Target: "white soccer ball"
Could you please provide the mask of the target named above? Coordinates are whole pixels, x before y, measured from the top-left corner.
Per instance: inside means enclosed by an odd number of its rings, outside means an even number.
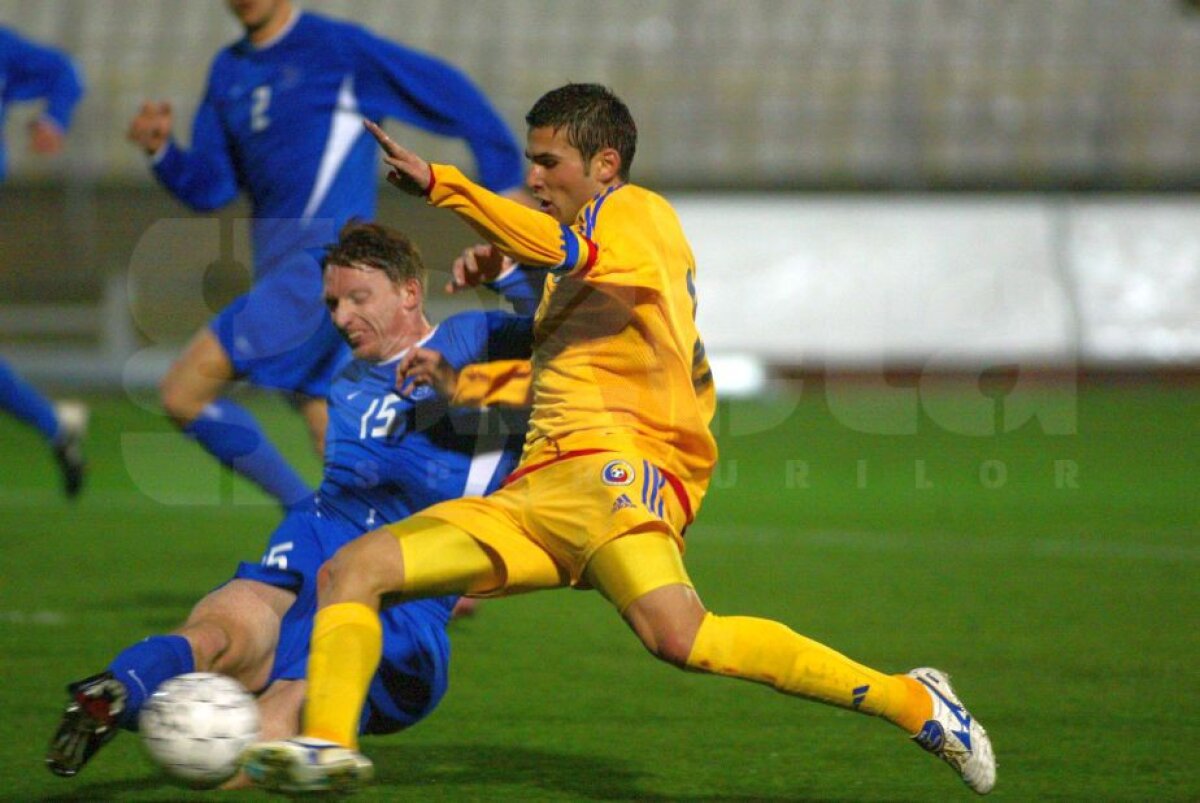
[[[256,701],[237,680],[224,675],[200,672],[177,676],[162,683],[144,705],[139,715],[139,727],[144,747],[154,761],[170,776],[191,786],[200,788],[216,786],[232,777],[238,771],[238,759],[245,748],[258,739],[260,725]]]

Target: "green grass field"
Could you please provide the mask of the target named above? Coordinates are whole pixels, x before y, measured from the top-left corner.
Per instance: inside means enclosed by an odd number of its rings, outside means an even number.
[[[1001,766],[995,798],[1013,800],[1197,800],[1200,792],[1200,395],[1191,387],[1089,387],[1060,397],[1077,414],[1076,434],[1047,435],[1033,422],[1005,435],[957,435],[944,425],[961,403],[951,391],[939,401],[938,424],[923,416],[916,435],[877,435],[846,426],[845,398],[833,413],[818,384],[796,398],[723,405],[718,419],[723,461],[699,520],[688,534],[688,564],[708,606],[719,612],[770,615],[875,667],[897,671],[928,663],[951,671],[961,694],[992,734]],[[684,674],[651,660],[596,594],[559,591],[487,603],[478,617],[452,626],[455,658],[451,691],[437,713],[408,733],[364,743],[382,778],[363,800],[906,800],[971,798],[951,771],[909,744],[885,723],[726,680]],[[53,465],[37,438],[8,419],[0,420],[0,503],[3,561],[0,571],[0,796],[5,799],[176,800],[192,795],[161,780],[131,735],[121,735],[76,780],[54,778],[41,766],[44,746],[57,720],[65,682],[101,669],[120,646],[176,625],[199,596],[227,577],[238,560],[255,559],[278,514],[252,490],[227,476],[144,404],[113,398],[95,400],[89,488],[74,506],[60,500]],[[270,399],[250,402],[310,477],[319,471],[297,420]],[[867,393],[855,402],[869,412],[875,400]]]

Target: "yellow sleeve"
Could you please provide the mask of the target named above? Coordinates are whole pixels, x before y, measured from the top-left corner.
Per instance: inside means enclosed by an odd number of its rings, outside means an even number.
[[[503,253],[522,264],[549,268],[557,272],[587,270],[597,259],[596,245],[568,226],[560,224],[549,215],[498,195],[470,181],[456,167],[434,163],[431,167],[433,180],[427,192],[430,204],[452,210]]]
[[[580,275],[590,284],[602,289],[608,286],[632,286],[658,293],[672,293],[676,287],[690,288],[695,271],[695,259],[677,214],[668,201],[658,194],[633,184],[616,185],[593,199],[580,214],[583,221],[582,235],[597,244],[599,254],[594,267]]]
[[[466,366],[460,371],[454,393],[450,400],[452,405],[474,407],[527,407],[532,405],[532,368],[529,360],[508,360],[471,364]]]

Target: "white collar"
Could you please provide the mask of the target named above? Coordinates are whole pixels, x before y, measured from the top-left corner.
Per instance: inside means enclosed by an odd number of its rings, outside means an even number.
[[[413,347],[421,347],[431,338],[438,329],[438,325],[434,325],[426,335],[420,340],[414,344],[407,347],[395,355],[380,362],[379,365],[387,365],[398,361],[404,357]]]
[[[251,47],[257,51],[262,51],[270,48],[277,44],[290,33],[298,22],[303,13],[303,11],[294,7],[293,6],[291,16],[279,32],[266,41],[258,44],[251,43]]]

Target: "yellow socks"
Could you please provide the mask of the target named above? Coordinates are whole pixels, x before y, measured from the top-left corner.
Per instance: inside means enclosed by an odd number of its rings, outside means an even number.
[[[360,603],[350,602],[331,605],[318,611],[314,624],[311,651],[308,664],[308,689],[304,718],[304,735],[325,739],[356,748],[360,717],[370,683],[380,660],[382,648],[382,630],[378,615],[373,609]]]
[[[857,663],[829,648],[796,633],[780,623],[751,617],[720,617],[707,613],[702,623],[687,661],[689,669],[746,679],[770,685],[779,691],[886,718],[912,734],[917,733],[932,714],[932,704],[928,694],[918,682],[903,675],[887,675]]]

